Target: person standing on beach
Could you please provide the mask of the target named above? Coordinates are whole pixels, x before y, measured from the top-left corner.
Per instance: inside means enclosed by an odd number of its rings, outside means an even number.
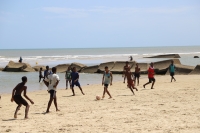
[[[138,65],[138,63],[136,63],[135,71],[134,75],[135,79],[135,83],[137,78],[137,84],[139,87],[139,83],[140,73],[140,69]]]
[[[124,77],[124,84],[125,82],[127,72],[131,69],[131,68],[128,61],[126,61],[126,64],[123,69],[123,73],[122,77]]]
[[[42,68],[40,68],[39,75],[39,83],[43,77],[44,79],[44,76],[42,74]]]
[[[25,110],[25,119],[29,118],[28,117],[28,115],[29,107],[30,107],[26,100],[22,98],[21,93],[24,92],[24,94],[23,94],[25,98],[31,102],[33,105],[34,103],[26,94],[27,90],[27,86],[25,86],[25,85],[27,81],[27,77],[25,76],[22,77],[22,82],[20,83],[13,89],[12,93],[11,102],[15,101],[18,105],[14,114],[14,118],[17,118],[17,113],[19,110],[22,104],[23,105],[26,107]]]
[[[21,56],[20,55],[19,63],[22,63],[22,59],[23,60]]]
[[[71,87],[71,76],[72,70],[71,72],[71,67],[69,66],[67,70],[65,75],[66,83],[66,89],[68,89],[68,81],[70,85],[70,89]]]
[[[149,69],[148,69],[148,78],[149,78],[149,82],[143,85],[143,86],[145,88],[146,85],[150,84],[150,83],[152,83],[151,89],[155,89],[153,87],[155,83],[155,78],[154,78],[155,73],[154,73],[154,64],[153,63],[151,63]],[[152,82],[153,82],[153,83]]]
[[[53,67],[52,70],[53,74],[48,75],[48,78],[47,78],[43,80],[45,84],[48,88],[48,92],[50,93],[50,100],[49,100],[47,108],[46,113],[49,113],[49,110],[53,100],[54,102],[54,104],[56,108],[56,111],[60,111],[57,106],[57,99],[56,94],[57,86],[59,82],[59,77],[56,73],[56,67]]]
[[[44,72],[44,79],[48,78],[48,74],[49,75],[53,73],[49,70],[49,66],[46,66],[46,70]]]
[[[174,64],[174,61],[172,59],[171,64],[169,67],[169,70],[171,78],[171,82],[172,82],[173,78],[175,82],[176,80],[174,77],[176,68]]]
[[[112,85],[113,75],[112,77],[112,72],[109,71],[107,65],[105,68],[105,72],[103,73],[102,84],[103,86],[104,84],[104,89],[102,99],[105,97],[105,93],[107,93],[109,95],[109,99],[112,98],[112,97],[109,91],[108,92],[108,88],[109,84]]]
[[[79,74],[76,69],[76,67],[73,67],[72,71],[73,69],[73,72],[71,74],[72,83],[72,87],[71,87],[73,95],[71,96],[75,96],[74,87],[74,85],[78,86],[84,96],[85,94],[84,95],[83,91],[79,82]]]
[[[137,92],[139,90],[135,87],[134,82],[133,75],[131,71],[129,71],[128,70],[127,75],[128,89],[129,87],[132,92],[134,96],[134,92],[133,89],[136,89]]]

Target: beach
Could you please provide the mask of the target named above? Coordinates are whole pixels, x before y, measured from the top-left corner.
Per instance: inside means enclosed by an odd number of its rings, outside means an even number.
[[[59,132],[63,133],[88,132],[94,133],[95,132],[120,133],[124,132],[125,133],[145,133],[149,132],[154,133],[196,133],[200,132],[200,81],[199,83],[200,75],[176,75],[177,82],[170,83],[170,75],[160,76],[156,75],[155,89],[150,89],[150,85],[145,89],[141,86],[148,81],[147,76],[140,79],[140,86],[138,86],[138,90],[134,96],[122,81],[124,80],[114,82],[112,86],[109,86],[109,90],[113,98],[109,100],[107,94],[104,100],[95,101],[96,94],[102,96],[103,88],[102,84],[95,84],[84,86],[82,87],[86,95],[82,95],[80,91],[76,86],[75,90],[76,96],[72,97],[72,93],[70,89],[59,88],[57,92],[59,112],[56,112],[54,105],[52,104],[49,114],[45,114],[46,109],[49,98],[49,95],[46,90],[37,90],[26,93],[36,103],[30,106],[29,115],[29,119],[24,120],[24,106],[20,109],[17,119],[13,119],[14,112],[17,105],[14,103],[10,102],[11,94],[2,94],[0,102],[0,132],[27,133],[45,132],[50,133],[55,133]]]

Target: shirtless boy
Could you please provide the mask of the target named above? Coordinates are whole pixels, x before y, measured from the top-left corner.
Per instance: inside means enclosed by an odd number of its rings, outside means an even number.
[[[18,105],[14,114],[14,118],[17,118],[17,113],[19,110],[22,104],[23,105],[26,107],[25,110],[25,119],[29,118],[28,117],[28,115],[29,107],[30,107],[26,100],[22,98],[21,93],[24,92],[24,94],[23,94],[25,98],[31,102],[33,104],[35,103],[26,95],[27,87],[26,85],[25,87],[25,85],[27,81],[27,77],[25,76],[23,77],[22,78],[22,82],[17,85],[13,90],[12,93],[11,102],[15,101]]]
[[[45,84],[48,88],[48,92],[50,93],[50,99],[48,103],[48,107],[47,108],[46,113],[49,113],[49,110],[53,100],[54,102],[54,104],[56,108],[56,111],[60,111],[57,106],[57,99],[56,94],[57,86],[59,82],[59,77],[56,73],[56,67],[53,67],[52,70],[53,74],[48,75],[48,77],[44,80],[43,80]]]
[[[122,77],[124,77],[124,84],[125,82],[127,72],[131,69],[131,68],[128,61],[126,61],[126,64],[123,69],[123,73]]]
[[[135,83],[137,78],[137,85],[139,85],[140,71],[140,67],[139,69],[138,63],[136,63],[135,71],[134,75],[135,79]]]
[[[105,93],[107,93],[109,95],[109,99],[112,98],[112,97],[109,91],[108,92],[108,88],[109,84],[112,85],[113,75],[112,77],[112,72],[109,71],[107,65],[105,68],[105,72],[103,73],[102,84],[103,86],[104,84],[104,89],[102,99],[105,97]]]
[[[133,94],[134,94],[133,88],[134,90],[135,88],[137,92],[138,90],[135,86],[134,84],[133,75],[131,71],[128,71],[127,74],[128,87],[129,87]]]

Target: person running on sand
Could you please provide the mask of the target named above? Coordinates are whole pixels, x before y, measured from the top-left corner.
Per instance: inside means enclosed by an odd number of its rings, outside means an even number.
[[[71,76],[72,70],[71,72],[71,67],[69,66],[67,71],[66,72],[65,76],[66,82],[66,89],[68,89],[68,81],[70,85],[70,89],[71,87]]]
[[[107,65],[105,68],[105,72],[103,73],[102,84],[103,86],[104,84],[104,89],[102,99],[105,97],[105,93],[107,93],[109,95],[109,99],[112,98],[112,97],[109,91],[108,92],[108,88],[109,84],[112,85],[113,75],[112,77],[112,72],[109,71]]]
[[[135,87],[134,82],[133,75],[131,71],[128,71],[127,74],[127,78],[128,86],[134,95],[134,93],[133,89],[136,89],[137,92],[139,90]]]
[[[169,66],[169,70],[171,78],[171,82],[172,82],[173,78],[175,82],[176,80],[174,77],[176,68],[174,64],[174,61],[171,61],[171,65]]]
[[[17,85],[13,90],[12,93],[11,102],[15,101],[18,105],[14,114],[14,118],[17,118],[17,113],[20,109],[20,108],[23,104],[26,108],[25,109],[25,119],[29,118],[28,117],[28,113],[30,105],[29,105],[25,99],[23,99],[23,97],[21,95],[22,91],[23,92],[25,93],[23,94],[25,98],[31,102],[31,104],[35,104],[34,103],[26,94],[27,90],[27,86],[25,86],[25,85],[27,81],[27,77],[25,76],[22,77],[22,82]]]
[[[84,96],[85,94],[84,95],[83,91],[79,82],[79,74],[76,69],[76,67],[73,67],[72,71],[73,70],[72,74],[71,72],[72,84],[72,88],[71,86],[73,95],[71,96],[75,96],[74,87],[74,85],[78,86]]]
[[[135,79],[135,83],[137,78],[137,84],[139,87],[139,83],[140,73],[140,69],[138,65],[138,63],[136,63],[135,71],[134,75]]]
[[[53,73],[49,70],[49,66],[46,66],[46,70],[44,72],[44,79],[46,79],[47,78],[48,80],[48,75],[52,74]]]
[[[131,69],[131,68],[128,61],[126,61],[126,64],[123,69],[123,73],[122,77],[124,77],[124,84],[125,82],[127,72]]]
[[[155,89],[153,87],[155,83],[155,78],[154,78],[154,75],[155,73],[154,73],[154,64],[153,63],[151,63],[149,69],[148,69],[148,78],[149,78],[149,82],[143,85],[143,86],[145,88],[146,85],[150,84],[150,83],[152,83],[151,89]],[[153,82],[153,83],[152,82]]]
[[[40,68],[39,75],[39,83],[43,77],[44,79],[44,76],[42,74],[42,68]]]
[[[54,102],[54,104],[56,108],[56,111],[60,111],[57,106],[57,99],[56,94],[57,86],[59,82],[59,77],[56,73],[56,67],[53,67],[52,70],[53,74],[48,75],[48,78],[44,79],[46,80],[43,80],[45,84],[48,88],[48,92],[50,93],[50,100],[49,100],[47,108],[46,113],[49,113],[49,110],[53,100]]]

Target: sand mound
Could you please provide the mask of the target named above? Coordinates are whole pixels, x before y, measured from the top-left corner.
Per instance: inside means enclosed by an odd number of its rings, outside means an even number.
[[[81,70],[81,73],[97,73],[98,71],[99,65],[94,65],[96,66],[89,66],[82,69],[84,70]]]
[[[35,70],[27,63],[18,63],[11,61],[10,61],[6,67],[5,66],[4,71],[11,72],[35,72]]]
[[[198,65],[194,68],[194,70],[190,71],[192,72],[188,74],[200,74],[200,65]]]
[[[144,57],[147,58],[180,58],[180,55],[178,54],[168,54],[164,55],[160,55],[148,57]]]

